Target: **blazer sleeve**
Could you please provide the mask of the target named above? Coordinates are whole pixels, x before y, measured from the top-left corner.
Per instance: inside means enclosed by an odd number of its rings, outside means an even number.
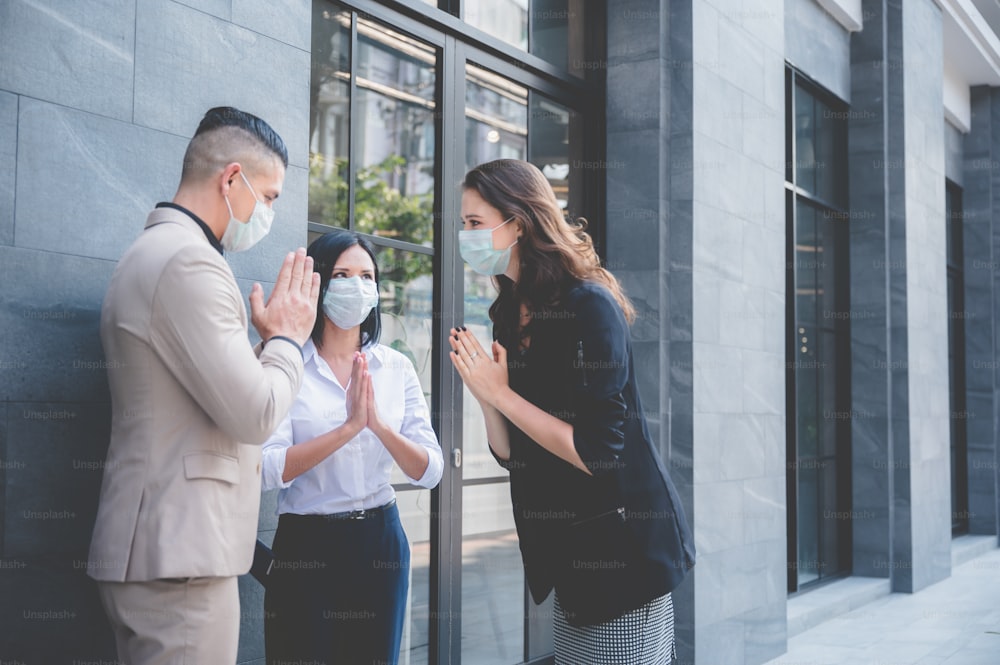
[[[258,357],[250,343],[243,321],[242,297],[229,269],[209,247],[187,246],[173,257],[165,267],[155,291],[150,326],[151,344],[177,380],[223,432],[238,442],[261,445],[287,414],[301,384],[303,369],[301,351],[291,344],[278,342],[264,345]]]
[[[572,306],[578,322],[572,384],[574,388],[576,409],[573,434],[575,448],[590,472],[596,477],[617,468],[624,448],[624,424],[627,413],[623,394],[630,370],[628,361],[629,329],[622,310],[609,291],[596,285],[588,285],[581,288]]]

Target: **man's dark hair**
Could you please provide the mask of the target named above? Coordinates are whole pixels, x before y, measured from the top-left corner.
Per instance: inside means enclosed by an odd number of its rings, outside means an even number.
[[[277,157],[285,169],[288,165],[288,153],[284,142],[271,126],[259,117],[232,107],[215,107],[206,112],[188,146],[184,159],[182,181],[199,180],[213,175],[230,163],[238,162],[250,171],[265,168]]]
[[[205,132],[222,127],[237,127],[246,131],[255,137],[267,148],[282,160],[283,165],[286,169],[288,165],[288,157],[286,145],[281,138],[268,123],[257,116],[232,107],[220,106],[208,110],[198,126],[194,136],[196,137]]]

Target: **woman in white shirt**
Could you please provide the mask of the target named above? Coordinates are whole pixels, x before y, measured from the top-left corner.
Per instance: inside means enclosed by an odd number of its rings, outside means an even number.
[[[429,410],[413,366],[406,356],[378,343],[381,326],[378,299],[378,267],[370,243],[351,231],[335,230],[315,240],[307,250],[321,276],[320,304],[312,337],[303,348],[305,370],[299,395],[288,416],[263,447],[263,489],[279,488],[278,505],[279,521],[273,545],[276,560],[265,594],[265,640],[267,663],[302,662],[358,664],[397,663],[408,589],[409,545],[401,525],[389,476],[395,462],[412,484],[429,489],[437,485],[444,471],[441,451],[429,418]]]

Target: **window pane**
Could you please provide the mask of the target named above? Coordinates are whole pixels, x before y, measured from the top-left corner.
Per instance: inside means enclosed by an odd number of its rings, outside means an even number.
[[[560,68],[580,76],[585,71],[583,30],[586,0],[465,0],[463,4],[463,19],[471,25],[497,38],[522,50],[528,51]]]
[[[846,207],[846,114],[833,108],[801,86],[795,86],[796,184],[811,194],[825,201]]]
[[[350,50],[350,14],[331,3],[315,3],[312,48],[311,120],[309,220],[335,226],[348,226],[350,140],[356,156],[353,229],[428,246],[433,244],[434,172],[436,145],[434,118],[436,107],[436,49],[368,19],[357,19],[358,31],[356,98],[352,126],[350,110],[351,57]]]
[[[529,26],[530,38],[530,52],[562,69],[581,76],[585,65],[583,61],[585,56],[583,34],[586,0],[532,0]]]
[[[466,170],[481,163],[502,158],[527,159],[528,118],[528,90],[523,87],[487,70],[468,64],[466,75]]]
[[[431,405],[432,375],[431,349],[432,339],[432,256],[376,246],[380,278],[379,288],[382,319],[381,343],[403,353],[413,362],[427,403]],[[429,625],[429,606],[430,526],[431,498],[429,489],[407,489],[396,493],[403,525],[411,548],[411,577],[408,601],[408,617],[405,623],[399,662],[421,665],[428,663]],[[400,469],[394,465],[391,477],[392,484],[405,485],[409,482]]]
[[[816,464],[800,464],[798,470],[798,510],[797,514],[798,548],[798,585],[802,585],[818,579],[823,571],[819,558],[818,541],[818,471]]]
[[[844,159],[840,149],[845,122],[842,114],[835,111],[818,98],[815,102],[816,124],[816,162],[815,166],[816,178],[816,195],[826,201],[842,205],[846,203],[844,193],[846,189]]]
[[[404,623],[399,662],[411,665],[424,665],[428,664],[430,603],[430,530],[431,490],[421,490],[397,492],[397,503],[402,524],[410,545],[411,560],[410,573],[410,587],[407,599],[407,616]]]
[[[506,665],[522,662],[524,646],[524,573],[510,503],[508,482],[469,486],[463,488],[462,599],[462,661],[480,665]]]
[[[535,92],[531,92],[529,96],[530,102],[529,127],[529,155],[528,160],[540,168],[551,184],[561,207],[565,212],[569,207],[569,196],[571,169],[570,148],[570,138],[571,120],[575,126],[577,122],[576,115],[565,107]]]
[[[841,571],[842,566],[839,555],[839,545],[845,529],[849,529],[850,517],[850,509],[846,506],[842,509],[838,509],[838,467],[833,458],[823,460],[818,470],[820,507],[817,519],[820,523],[818,550],[821,563],[819,577],[824,578]]]
[[[815,146],[815,110],[814,99],[807,91],[796,85],[795,90],[795,115],[796,185],[809,192],[816,193],[816,179],[815,172],[817,160]]]
[[[789,479],[796,484],[798,497],[795,539],[798,547],[798,586],[839,573],[848,562],[841,560],[839,547],[850,525],[838,517],[850,509],[849,500],[837,482],[846,471],[839,467],[847,444],[844,410],[838,399],[844,377],[837,344],[848,332],[840,306],[837,279],[844,266],[837,256],[837,238],[844,230],[842,219],[797,198],[795,202],[795,380],[795,416],[796,474]]]
[[[463,479],[471,479],[502,476],[506,477],[508,472],[500,467],[490,452],[481,408],[471,392],[463,385],[463,419],[462,423],[463,439],[463,461],[461,469]],[[486,349],[492,340],[492,326],[488,316],[488,308],[496,296],[496,290],[489,278],[475,273],[465,265],[465,315],[463,323]],[[503,499],[509,508],[509,496]]]
[[[463,385],[462,407],[463,413],[462,427],[463,435],[463,460],[461,471],[464,479],[504,476],[508,473],[498,465],[490,452],[481,408],[471,392]],[[496,290],[490,278],[476,273],[465,264],[464,269],[464,318],[463,323],[485,348],[492,342],[492,324],[489,319],[488,310],[496,296]],[[509,509],[509,497],[504,497],[505,504]]]
[[[578,175],[579,168],[571,168],[575,162],[580,163],[578,149],[571,154],[570,144],[583,142],[581,118],[574,111],[548,98],[489,71],[473,65],[468,65],[466,87],[466,169],[499,158],[525,159],[538,167],[548,179],[563,209],[572,208],[569,204],[570,181]]]
[[[308,212],[310,221],[342,227],[348,226],[348,180],[347,170],[350,129],[349,98],[350,92],[350,13],[336,9],[333,4],[316,2],[314,6],[312,34],[312,65],[310,95],[310,168]]]
[[[376,246],[380,274],[379,290],[382,326],[380,343],[400,352],[413,362],[429,408],[431,404],[433,323],[433,261],[431,256],[397,249]],[[408,482],[401,470],[394,466],[391,479],[394,484],[403,484]]]
[[[526,159],[528,155],[528,90],[496,74],[473,65],[468,65],[466,84],[466,170],[485,162],[501,158]],[[462,468],[463,478],[467,479],[507,475],[505,471],[496,463],[489,451],[481,410],[467,388],[463,391],[463,422],[464,460]],[[475,273],[466,263],[464,267],[464,323],[484,346],[492,341],[492,325],[489,318],[488,311],[497,294],[492,278]],[[509,496],[504,503],[509,507]]]
[[[465,0],[463,4],[463,19],[471,25],[527,52],[528,44],[528,10],[531,0]]]
[[[359,231],[430,246],[433,240],[435,137],[436,51],[423,43],[368,20],[358,19],[357,77],[354,139],[357,164],[355,200],[355,228]]]

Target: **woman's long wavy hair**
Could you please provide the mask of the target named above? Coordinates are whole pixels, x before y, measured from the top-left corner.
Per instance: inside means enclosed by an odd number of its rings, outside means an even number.
[[[575,282],[587,280],[602,284],[614,295],[629,323],[635,319],[635,310],[616,278],[601,265],[591,238],[586,232],[587,221],[581,217],[571,222],[565,218],[548,181],[538,168],[523,160],[501,159],[479,165],[467,173],[462,184],[463,190],[474,190],[489,204],[500,211],[504,219],[513,217],[520,222],[523,233],[517,244],[520,265],[517,284],[502,273],[494,278],[500,292],[489,311],[496,338],[509,348],[519,337],[520,304],[525,303],[533,313],[558,305],[566,289]]]

